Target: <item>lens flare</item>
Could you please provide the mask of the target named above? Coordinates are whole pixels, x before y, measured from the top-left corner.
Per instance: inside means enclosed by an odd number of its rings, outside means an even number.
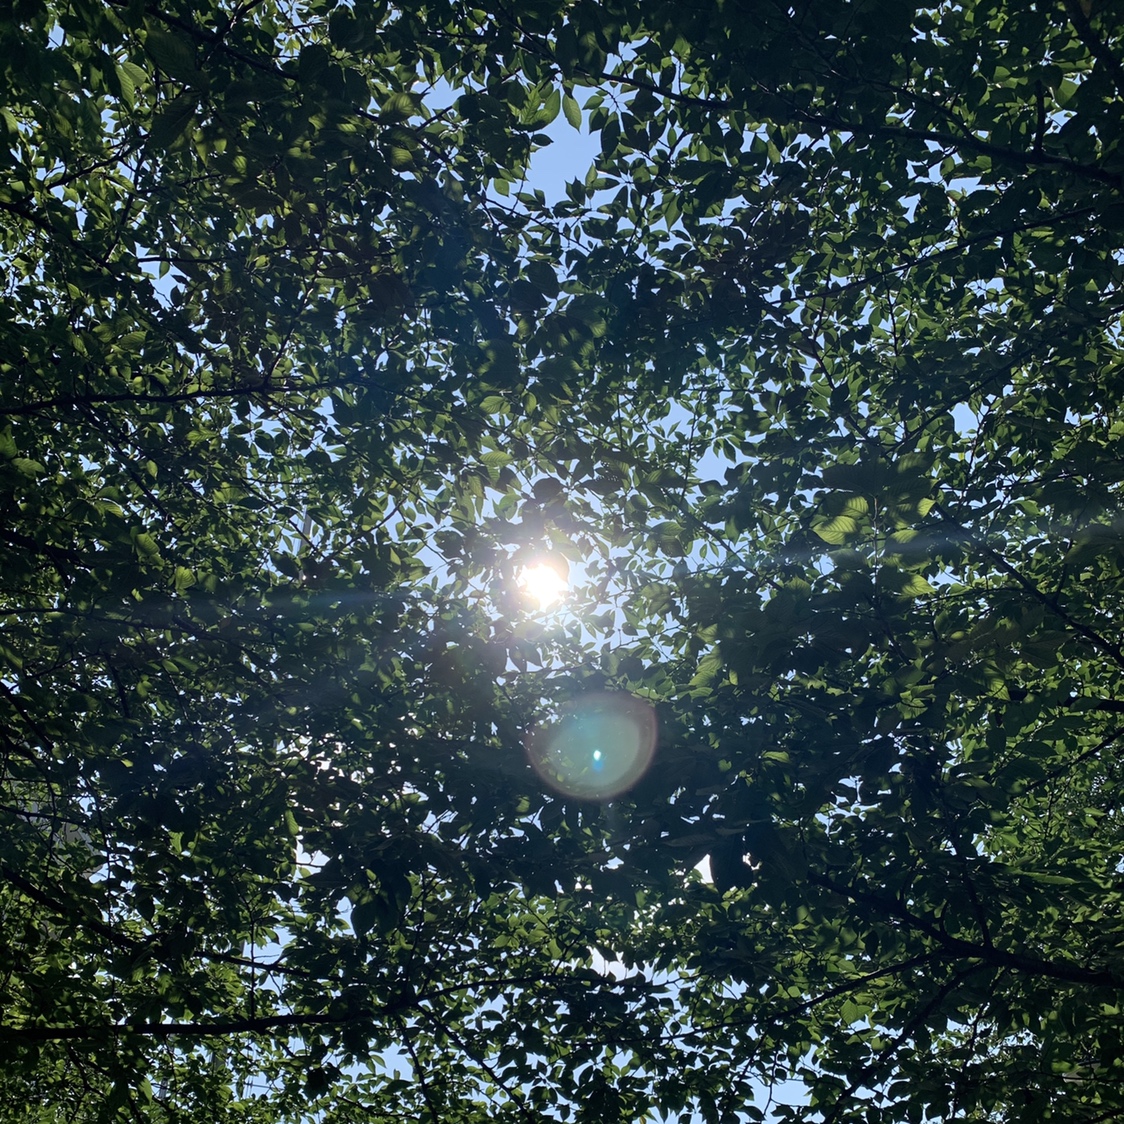
[[[651,761],[656,747],[657,724],[654,708],[644,701],[626,693],[596,693],[573,700],[564,707],[558,721],[535,729],[526,742],[528,757],[535,771],[546,784],[564,795],[596,801],[608,801],[623,794],[641,778]]]

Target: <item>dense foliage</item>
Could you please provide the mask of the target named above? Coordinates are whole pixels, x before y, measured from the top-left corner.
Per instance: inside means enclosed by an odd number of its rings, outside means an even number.
[[[0,856],[0,1119],[25,1121],[542,1120],[1102,1121],[1124,1114],[1121,613],[1124,353],[1124,17],[1096,0],[966,0],[921,7],[892,0],[529,0],[513,6],[313,0],[14,0],[0,33]],[[631,790],[606,804],[559,796],[527,764],[524,741],[548,716],[608,691],[649,701],[660,733],[653,765]],[[526,181],[536,153],[564,126],[599,136],[601,156],[555,200]],[[568,558],[574,587],[562,609],[539,613],[518,592],[520,565]]]

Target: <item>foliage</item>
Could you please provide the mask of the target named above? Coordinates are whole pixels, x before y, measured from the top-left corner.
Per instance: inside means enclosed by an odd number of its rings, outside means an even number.
[[[16,0],[0,27],[0,251],[8,280],[0,313],[0,784],[1,1120],[572,1120],[1101,1121],[1123,1112],[1121,840],[1121,519],[1124,23],[1113,6],[1088,0],[942,3],[533,0],[513,7],[290,0]],[[627,691],[655,706],[661,735],[654,766],[628,794],[603,807],[550,794],[525,762],[523,735],[571,699]],[[602,155],[555,200],[525,182],[535,152],[562,126],[599,135]],[[579,580],[564,611],[537,616],[518,599],[517,565],[546,552],[569,558]]]

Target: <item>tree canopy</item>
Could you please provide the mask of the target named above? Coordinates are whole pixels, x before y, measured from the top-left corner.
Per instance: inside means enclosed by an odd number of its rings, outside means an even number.
[[[553,1121],[1108,1121],[1124,1113],[1123,526],[1124,17],[1098,0],[692,0],[538,0],[474,7],[455,0],[14,0],[0,27],[0,1121]],[[534,156],[565,126],[599,138],[601,154],[553,199],[534,184]],[[571,570],[564,604],[539,610],[519,592],[521,568],[538,561]]]

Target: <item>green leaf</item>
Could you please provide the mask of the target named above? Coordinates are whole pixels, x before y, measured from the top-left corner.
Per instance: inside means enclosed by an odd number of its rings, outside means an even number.
[[[824,541],[833,545],[842,545],[848,536],[854,533],[857,529],[857,521],[853,518],[843,514],[813,525],[814,532]]]
[[[557,118],[562,105],[562,91],[555,86],[550,91],[543,103],[542,109],[536,120],[536,124],[546,125],[551,123]]]
[[[130,108],[135,104],[135,95],[137,88],[145,85],[148,80],[148,76],[142,68],[130,62],[125,62],[118,65],[116,69],[123,99]]]
[[[173,148],[193,124],[196,108],[196,100],[191,94],[181,94],[163,106],[153,119],[149,137],[149,144],[157,150]]]
[[[298,58],[298,72],[301,84],[307,86],[316,86],[327,72],[331,62],[331,56],[326,48],[320,43],[311,43],[301,48]]]
[[[528,263],[525,269],[528,278],[537,289],[549,298],[555,298],[559,292],[559,284],[553,268],[547,261],[535,260]]]
[[[154,25],[148,31],[144,41],[145,49],[161,69],[170,77],[188,83],[194,83],[199,77],[194,49],[189,38]],[[126,71],[133,80],[135,89],[136,80],[131,71]],[[126,68],[121,66],[118,70],[119,75]]]
[[[580,130],[582,125],[582,113],[577,101],[570,94],[566,93],[562,95],[561,104],[561,108],[568,123],[575,129]]]
[[[924,578],[920,575],[916,574],[911,574],[902,586],[900,592],[906,596],[921,596],[931,594],[936,592],[934,587]]]
[[[357,937],[365,937],[378,925],[381,913],[377,901],[371,897],[354,905],[350,912],[350,921],[353,931]]]
[[[150,534],[142,532],[133,531],[132,538],[133,544],[138,555],[142,558],[154,558],[158,557],[160,552],[159,547],[154,538]]]

